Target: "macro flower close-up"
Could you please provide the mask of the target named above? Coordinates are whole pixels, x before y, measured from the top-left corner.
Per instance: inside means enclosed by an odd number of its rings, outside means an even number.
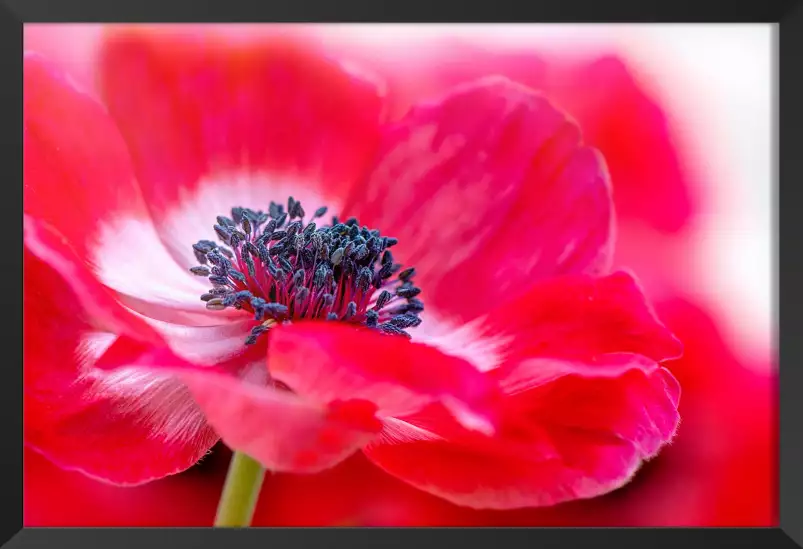
[[[79,66],[58,54],[58,35],[26,34],[24,61],[24,438],[27,465],[49,478],[70,475],[69,487],[98,485],[97,498],[130,497],[132,506],[152,492],[166,510],[172,498],[202,497],[168,525],[244,526],[259,523],[267,506],[289,509],[305,490],[281,490],[281,482],[329,482],[339,476],[376,478],[376,490],[342,513],[356,517],[397,493],[399,514],[364,519],[366,523],[499,523],[492,513],[519,512],[511,522],[570,524],[618,494],[639,489],[641,471],[675,450],[687,423],[699,442],[709,436],[704,422],[683,413],[687,379],[692,389],[691,411],[704,415],[705,401],[699,379],[700,343],[685,357],[687,314],[677,315],[670,260],[643,243],[675,238],[696,204],[662,116],[615,57],[540,73],[528,68],[546,66],[477,55],[472,71],[448,71],[442,58],[414,69],[312,40],[304,32],[257,26],[239,34],[235,26],[113,25],[98,29]],[[129,518],[50,518],[44,506],[25,510],[36,524],[127,525],[139,512],[126,507]],[[59,481],[26,478],[25,493],[41,502]],[[585,96],[569,82],[596,79],[604,94]],[[309,518],[286,523],[331,525],[359,519]],[[222,466],[229,472],[209,485],[203,472]],[[635,222],[649,226],[649,240],[633,233]]]

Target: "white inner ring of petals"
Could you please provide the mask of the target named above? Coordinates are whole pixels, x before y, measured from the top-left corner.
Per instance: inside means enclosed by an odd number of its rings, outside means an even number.
[[[196,191],[182,190],[176,205],[169,209],[159,225],[155,226],[150,218],[119,217],[100,226],[90,259],[100,280],[110,288],[131,298],[125,304],[144,315],[170,321],[191,324],[209,324],[203,320],[207,312],[199,297],[212,286],[205,278],[192,275],[187,269],[198,263],[193,254],[192,245],[202,239],[218,241],[213,226],[218,215],[230,216],[231,208],[237,206],[266,211],[272,200],[285,205],[289,195],[302,202],[308,220],[320,206],[329,206],[323,220],[329,220],[341,208],[343,197],[336,201],[325,199],[306,182],[254,173],[216,174],[200,182]],[[184,311],[181,316],[169,315],[148,305]],[[185,315],[186,311],[197,312],[198,318]],[[218,312],[215,318],[223,319]]]

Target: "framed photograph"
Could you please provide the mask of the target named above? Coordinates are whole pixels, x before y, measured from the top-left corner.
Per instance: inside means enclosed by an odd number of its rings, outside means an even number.
[[[499,5],[311,4],[18,2],[0,8],[6,80],[3,99],[8,205],[6,310],[22,312],[22,322],[3,331],[11,357],[5,373],[5,517],[0,538],[8,547],[83,546],[430,546],[461,545],[673,547],[681,544],[788,547],[803,545],[799,344],[790,327],[781,347],[780,309],[794,326],[801,268],[797,253],[780,257],[780,218],[795,231],[801,86],[796,60],[803,5],[770,1],[754,6],[575,2],[522,7]]]

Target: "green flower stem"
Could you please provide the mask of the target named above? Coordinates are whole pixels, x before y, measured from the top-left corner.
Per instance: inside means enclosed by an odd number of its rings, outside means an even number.
[[[214,525],[216,527],[245,527],[250,526],[265,474],[265,470],[256,460],[241,452],[234,452],[227,475],[222,495],[219,503]]]

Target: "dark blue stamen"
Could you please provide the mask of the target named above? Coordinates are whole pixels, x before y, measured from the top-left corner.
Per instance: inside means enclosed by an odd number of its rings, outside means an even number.
[[[409,280],[413,277],[415,273],[415,269],[411,267],[412,268],[409,268],[405,269],[398,274],[398,278],[403,282],[407,282]]]
[[[225,256],[230,260],[234,258],[234,256],[233,252],[229,249],[225,247],[219,247],[218,250]]]
[[[334,266],[335,266],[339,265],[343,257],[345,252],[345,248],[339,248],[333,252],[331,256],[331,261]]]
[[[252,232],[253,228],[251,220],[249,215],[245,214],[244,216],[243,214],[242,225],[243,229],[246,235],[250,235]]]
[[[374,309],[378,311],[382,309],[393,297],[391,293],[386,290],[383,290],[377,299]]]
[[[380,231],[361,226],[354,216],[341,223],[335,215],[330,225],[320,222],[328,208],[317,208],[305,224],[306,213],[299,200],[289,197],[285,205],[271,201],[266,212],[240,207],[231,208],[231,216],[217,216],[213,229],[226,248],[208,240],[202,240],[193,245],[193,252],[200,265],[189,269],[194,275],[207,276],[213,287],[200,297],[209,310],[221,310],[231,307],[252,313],[259,324],[253,328],[245,343],[252,344],[274,324],[300,319],[322,319],[361,324],[385,334],[410,337],[405,330],[419,325],[423,304],[417,297],[422,291],[410,282],[415,272],[413,268],[402,269],[388,249],[398,243],[397,239],[380,235]]]
[[[211,299],[206,302],[206,308],[210,310],[222,310],[226,308],[223,301],[224,298],[216,297]]]
[[[391,335],[396,335],[405,336],[409,338],[411,336],[401,328],[393,324],[389,323],[384,323],[378,326],[380,332]]]
[[[218,236],[224,243],[229,244],[231,236],[231,228],[215,224],[213,228]]]
[[[398,296],[405,298],[411,298],[415,297],[420,294],[421,290],[415,287],[400,287],[396,292]]]
[[[234,294],[236,303],[241,305],[250,301],[254,296],[247,290],[242,290],[244,291],[239,291]]]
[[[355,316],[357,312],[357,307],[356,302],[352,301],[347,304],[345,315],[344,314],[343,320],[349,320]]]
[[[383,280],[389,278],[392,274],[393,268],[393,264],[389,263],[384,263],[378,273],[378,277]]]
[[[399,315],[395,316],[389,321],[392,325],[402,328],[414,327],[420,325],[421,319],[413,314],[409,313]]]
[[[293,221],[287,225],[285,231],[288,236],[294,236],[300,229],[302,225],[301,221]]]
[[[246,234],[236,230],[231,232],[229,239],[229,243],[232,247],[237,248],[240,243],[246,240]]]
[[[207,276],[210,274],[210,270],[208,267],[204,266],[196,266],[189,269],[191,270],[189,271],[196,275],[201,276]]]
[[[264,325],[261,324],[256,326],[252,328],[251,333],[252,335],[257,336],[267,331],[268,327]]]
[[[236,227],[236,223],[232,220],[227,217],[223,216],[217,216],[216,220],[217,220],[218,225],[222,226],[223,227],[232,227],[230,228]]]
[[[235,269],[232,268],[227,271],[228,276],[240,282],[245,283],[247,279],[245,275]]]
[[[306,300],[309,295],[310,291],[307,287],[302,287],[295,291],[295,303],[300,306],[305,303]]]
[[[230,284],[230,282],[226,277],[220,276],[213,275],[209,276],[210,283],[211,282],[217,285],[226,285]]]
[[[252,278],[256,277],[256,273],[255,266],[253,260],[250,255],[244,254],[242,258],[244,263],[246,264],[248,274]]]

